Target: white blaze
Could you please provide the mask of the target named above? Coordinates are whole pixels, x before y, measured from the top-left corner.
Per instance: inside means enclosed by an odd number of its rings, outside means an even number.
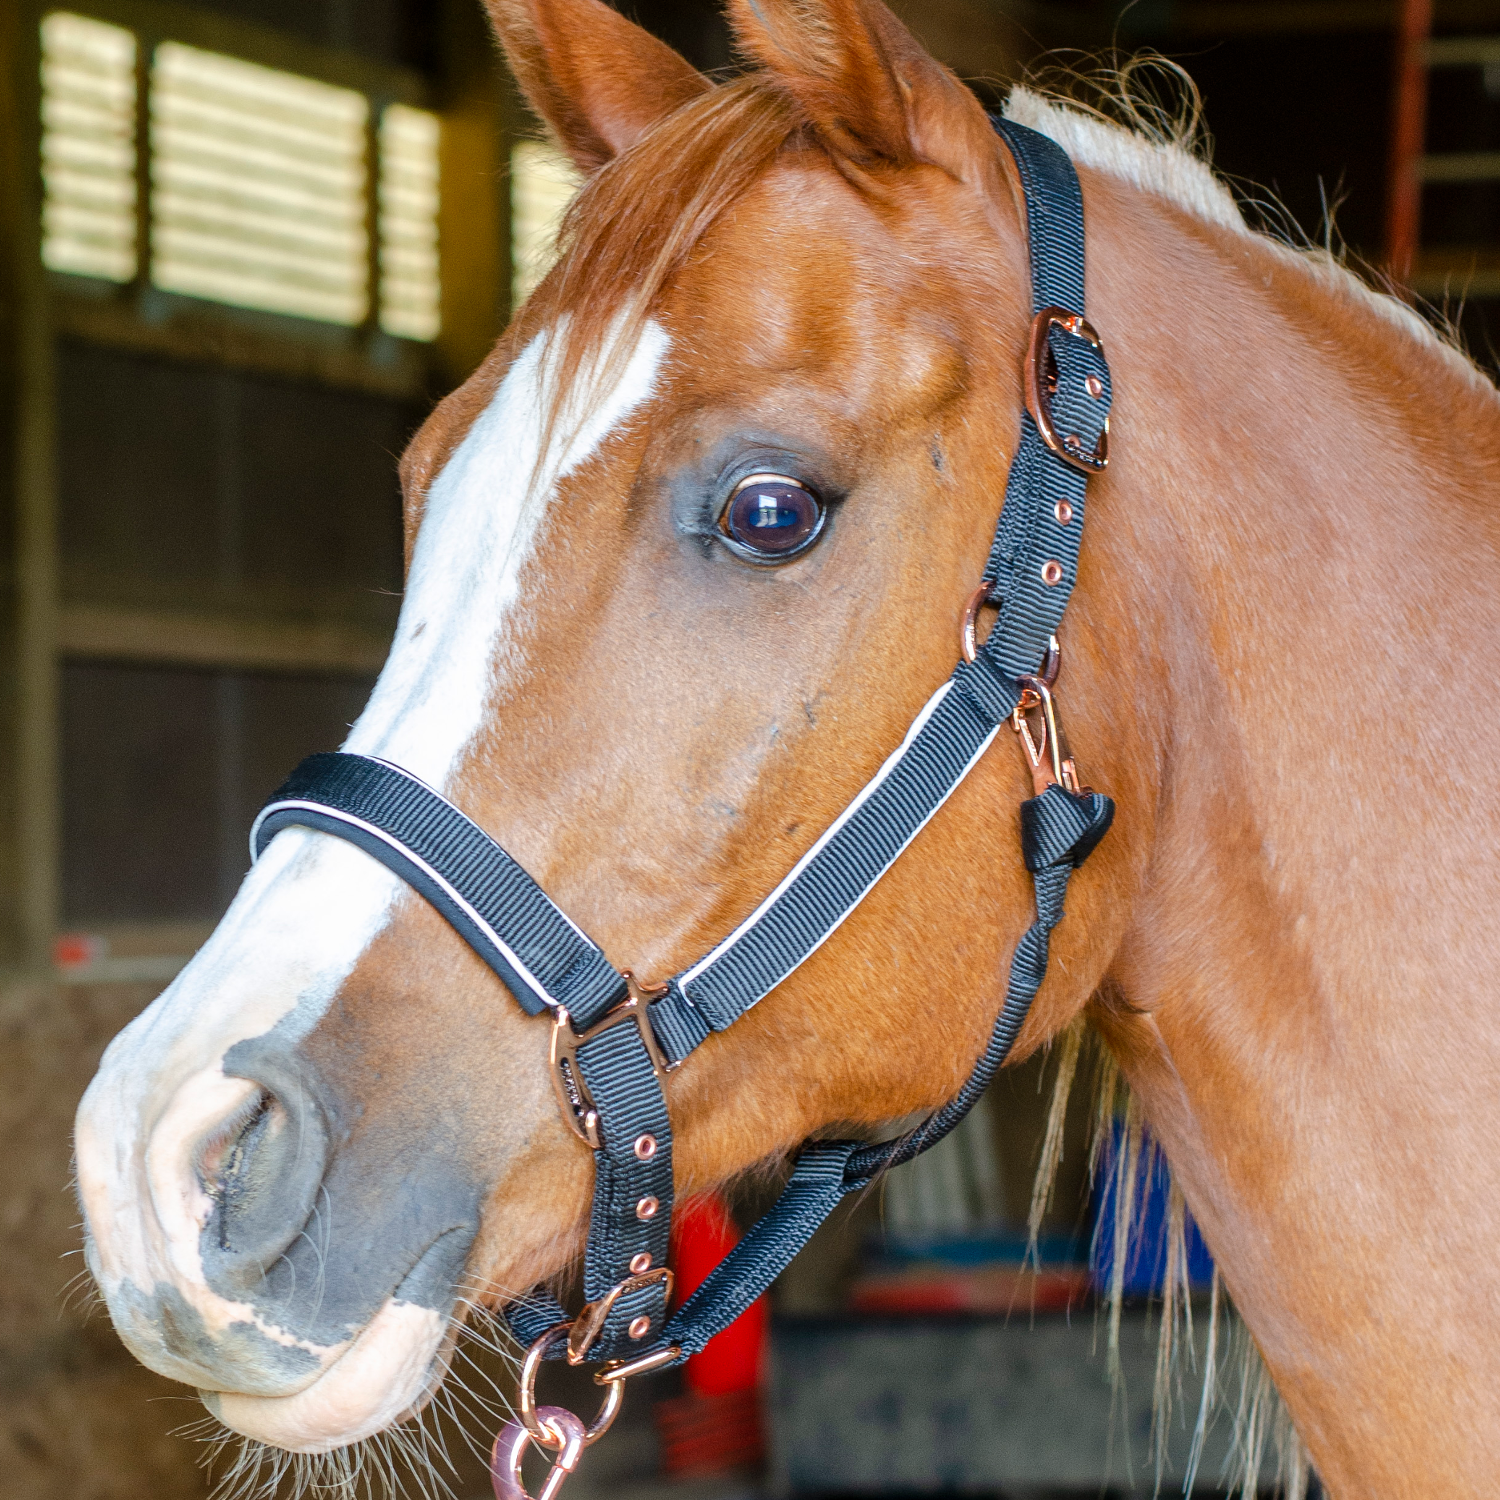
[[[442,1336],[441,1319],[376,1317],[380,1338],[323,1349],[267,1324],[249,1305],[229,1303],[207,1287],[198,1252],[198,1234],[212,1208],[192,1168],[202,1143],[254,1087],[222,1074],[224,1052],[241,1040],[262,1035],[297,1010],[296,1029],[310,1031],[389,915],[403,885],[382,866],[343,840],[295,827],[275,837],[209,941],[169,988],[111,1044],[79,1110],[76,1142],[79,1187],[91,1236],[90,1259],[122,1333],[140,1356],[166,1375],[213,1387],[213,1372],[185,1364],[163,1349],[153,1326],[131,1327],[129,1289],[145,1294],[163,1281],[178,1288],[214,1334],[235,1322],[253,1321],[278,1342],[302,1345],[322,1361],[303,1394],[232,1398],[223,1414],[242,1430],[309,1449],[334,1446],[371,1429],[365,1393],[379,1388],[383,1424],[415,1399]],[[526,348],[431,487],[416,544],[395,640],[377,686],[344,748],[389,759],[442,789],[478,729],[503,659],[507,621],[556,481],[583,462],[652,389],[669,343],[659,326],[650,322],[611,386],[577,425],[564,417],[546,462],[541,462],[544,335]],[[421,1330],[422,1350],[396,1334],[401,1327]],[[254,1409],[264,1400],[267,1431],[255,1433]],[[349,1391],[327,1389],[342,1369],[351,1378]]]

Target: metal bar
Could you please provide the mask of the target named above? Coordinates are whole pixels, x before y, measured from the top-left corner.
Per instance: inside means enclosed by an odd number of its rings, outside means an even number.
[[[92,660],[130,661],[268,671],[373,676],[379,671],[390,645],[386,633],[338,621],[312,623],[119,608],[72,603],[62,606],[57,621],[57,645],[67,656]]]
[[[1423,183],[1442,183],[1480,182],[1500,180],[1500,152],[1473,152],[1469,153],[1450,153],[1420,157],[1417,164],[1417,176]]]
[[[1472,66],[1483,66],[1492,62],[1500,62],[1500,36],[1464,36],[1429,40],[1424,51],[1429,68]]]
[[[0,173],[5,201],[0,207],[0,297],[9,305],[0,372],[7,407],[0,449],[6,472],[0,480],[0,497],[7,509],[0,546],[6,552],[4,617],[0,622],[8,669],[0,686],[0,767],[8,781],[0,800],[0,958],[36,973],[48,973],[59,899],[60,814],[57,779],[58,683],[55,644],[57,584],[55,339],[44,294],[40,247],[40,5],[10,6],[0,24]]]
[[[14,369],[6,397],[13,403],[13,444],[7,444],[12,498],[9,624],[15,651],[6,730],[13,782],[7,809],[6,924],[17,946],[11,952],[34,972],[48,970],[57,923],[59,815],[57,781],[57,507],[55,342],[42,285],[40,245],[40,108],[39,5],[23,5],[5,27],[4,67],[12,70],[6,92],[15,115],[5,121],[7,167],[13,162],[6,213],[6,294],[14,311],[6,337]]]
[[[1389,173],[1386,259],[1393,278],[1404,282],[1415,260],[1420,234],[1421,177],[1418,168],[1423,155],[1428,79],[1425,53],[1432,25],[1432,0],[1401,0],[1397,31]]]

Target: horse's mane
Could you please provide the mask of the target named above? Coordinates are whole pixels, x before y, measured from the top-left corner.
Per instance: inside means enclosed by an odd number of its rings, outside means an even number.
[[[583,420],[601,394],[608,389],[668,282],[687,262],[710,229],[792,143],[819,150],[821,143],[804,127],[793,103],[760,73],[710,89],[673,112],[587,182],[568,211],[560,230],[557,263],[519,314],[507,336],[512,355],[539,333],[554,339],[546,363],[548,427],[541,449],[545,453],[558,425]]]
[[[611,381],[665,288],[721,218],[784,152],[829,150],[770,75],[753,72],[704,92],[668,116],[587,182],[563,221],[557,265],[523,309],[508,335],[514,352],[543,329],[558,335],[548,366],[553,425],[565,400],[570,416],[581,419]],[[1220,228],[1245,235],[1317,280],[1328,294],[1382,319],[1477,390],[1496,394],[1490,380],[1458,346],[1450,326],[1445,336],[1401,298],[1360,279],[1331,245],[1311,242],[1279,211],[1280,236],[1251,226],[1229,185],[1212,168],[1196,89],[1184,73],[1160,59],[1146,58],[1087,74],[1072,70],[1010,92],[1004,114],[1056,140],[1076,163],[1116,176]],[[1165,107],[1145,77],[1153,72],[1170,75],[1178,103]]]
[[[1280,205],[1257,194],[1251,200],[1275,226],[1275,233],[1251,225],[1230,186],[1213,167],[1197,89],[1185,72],[1165,59],[1149,55],[1091,73],[1066,68],[1045,76],[1038,87],[1016,86],[1009,94],[1003,113],[1058,142],[1075,163],[1105,172],[1172,203],[1204,221],[1254,239],[1269,252],[1315,279],[1328,294],[1372,313],[1400,331],[1475,388],[1494,396],[1493,380],[1464,352],[1452,320],[1437,312],[1438,327],[1402,298],[1386,273],[1374,266],[1364,268],[1379,286],[1352,271],[1336,242],[1330,216],[1322,244],[1312,240]],[[1142,74],[1166,75],[1175,102],[1164,102]]]

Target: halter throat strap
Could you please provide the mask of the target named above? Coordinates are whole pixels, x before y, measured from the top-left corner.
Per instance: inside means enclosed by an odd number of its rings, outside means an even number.
[[[574,1127],[595,1150],[596,1182],[584,1268],[585,1310],[572,1320],[552,1297],[537,1292],[506,1313],[517,1336],[550,1357],[607,1360],[605,1379],[670,1364],[700,1349],[763,1293],[843,1196],[936,1143],[966,1116],[1008,1054],[1046,972],[1049,934],[1061,919],[1068,877],[1104,835],[1114,812],[1109,798],[1038,772],[1038,794],[1021,806],[1023,857],[1034,878],[1037,914],[1011,961],[1006,997],[985,1051],[959,1094],[917,1129],[890,1144],[816,1143],[802,1149],[782,1197],[699,1289],[673,1312],[667,1254],[672,1201],[672,1139],[662,1079],[715,1031],[723,1031],[786,978],[837,929],[959,785],[1007,722],[1020,730],[1024,712],[1047,693],[1040,672],[1076,580],[1088,477],[1106,463],[1111,382],[1101,346],[1084,318],[1083,210],[1077,176],[1063,151],[1047,138],[1009,120],[994,125],[1016,160],[1026,202],[1034,317],[1025,370],[1028,403],[996,533],[977,597],[999,608],[991,633],[935,692],[886,763],[760,906],[708,953],[656,992],[642,993],[487,834],[439,793],[400,767],[365,756],[328,753],[307,758],[261,811],[250,836],[255,857],[286,826],[307,826],[356,843],[424,896],[492,969],[528,1014],[554,1014],[554,1069]]]

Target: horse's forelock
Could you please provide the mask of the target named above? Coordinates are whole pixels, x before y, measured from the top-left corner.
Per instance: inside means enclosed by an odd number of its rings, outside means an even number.
[[[545,328],[556,332],[547,371],[548,443],[565,435],[556,429],[588,419],[592,392],[609,390],[618,374],[609,363],[631,347],[667,288],[717,221],[768,169],[790,144],[813,145],[792,102],[763,75],[754,74],[714,89],[684,105],[589,180],[563,220],[558,264],[519,314],[505,342],[514,351]]]

